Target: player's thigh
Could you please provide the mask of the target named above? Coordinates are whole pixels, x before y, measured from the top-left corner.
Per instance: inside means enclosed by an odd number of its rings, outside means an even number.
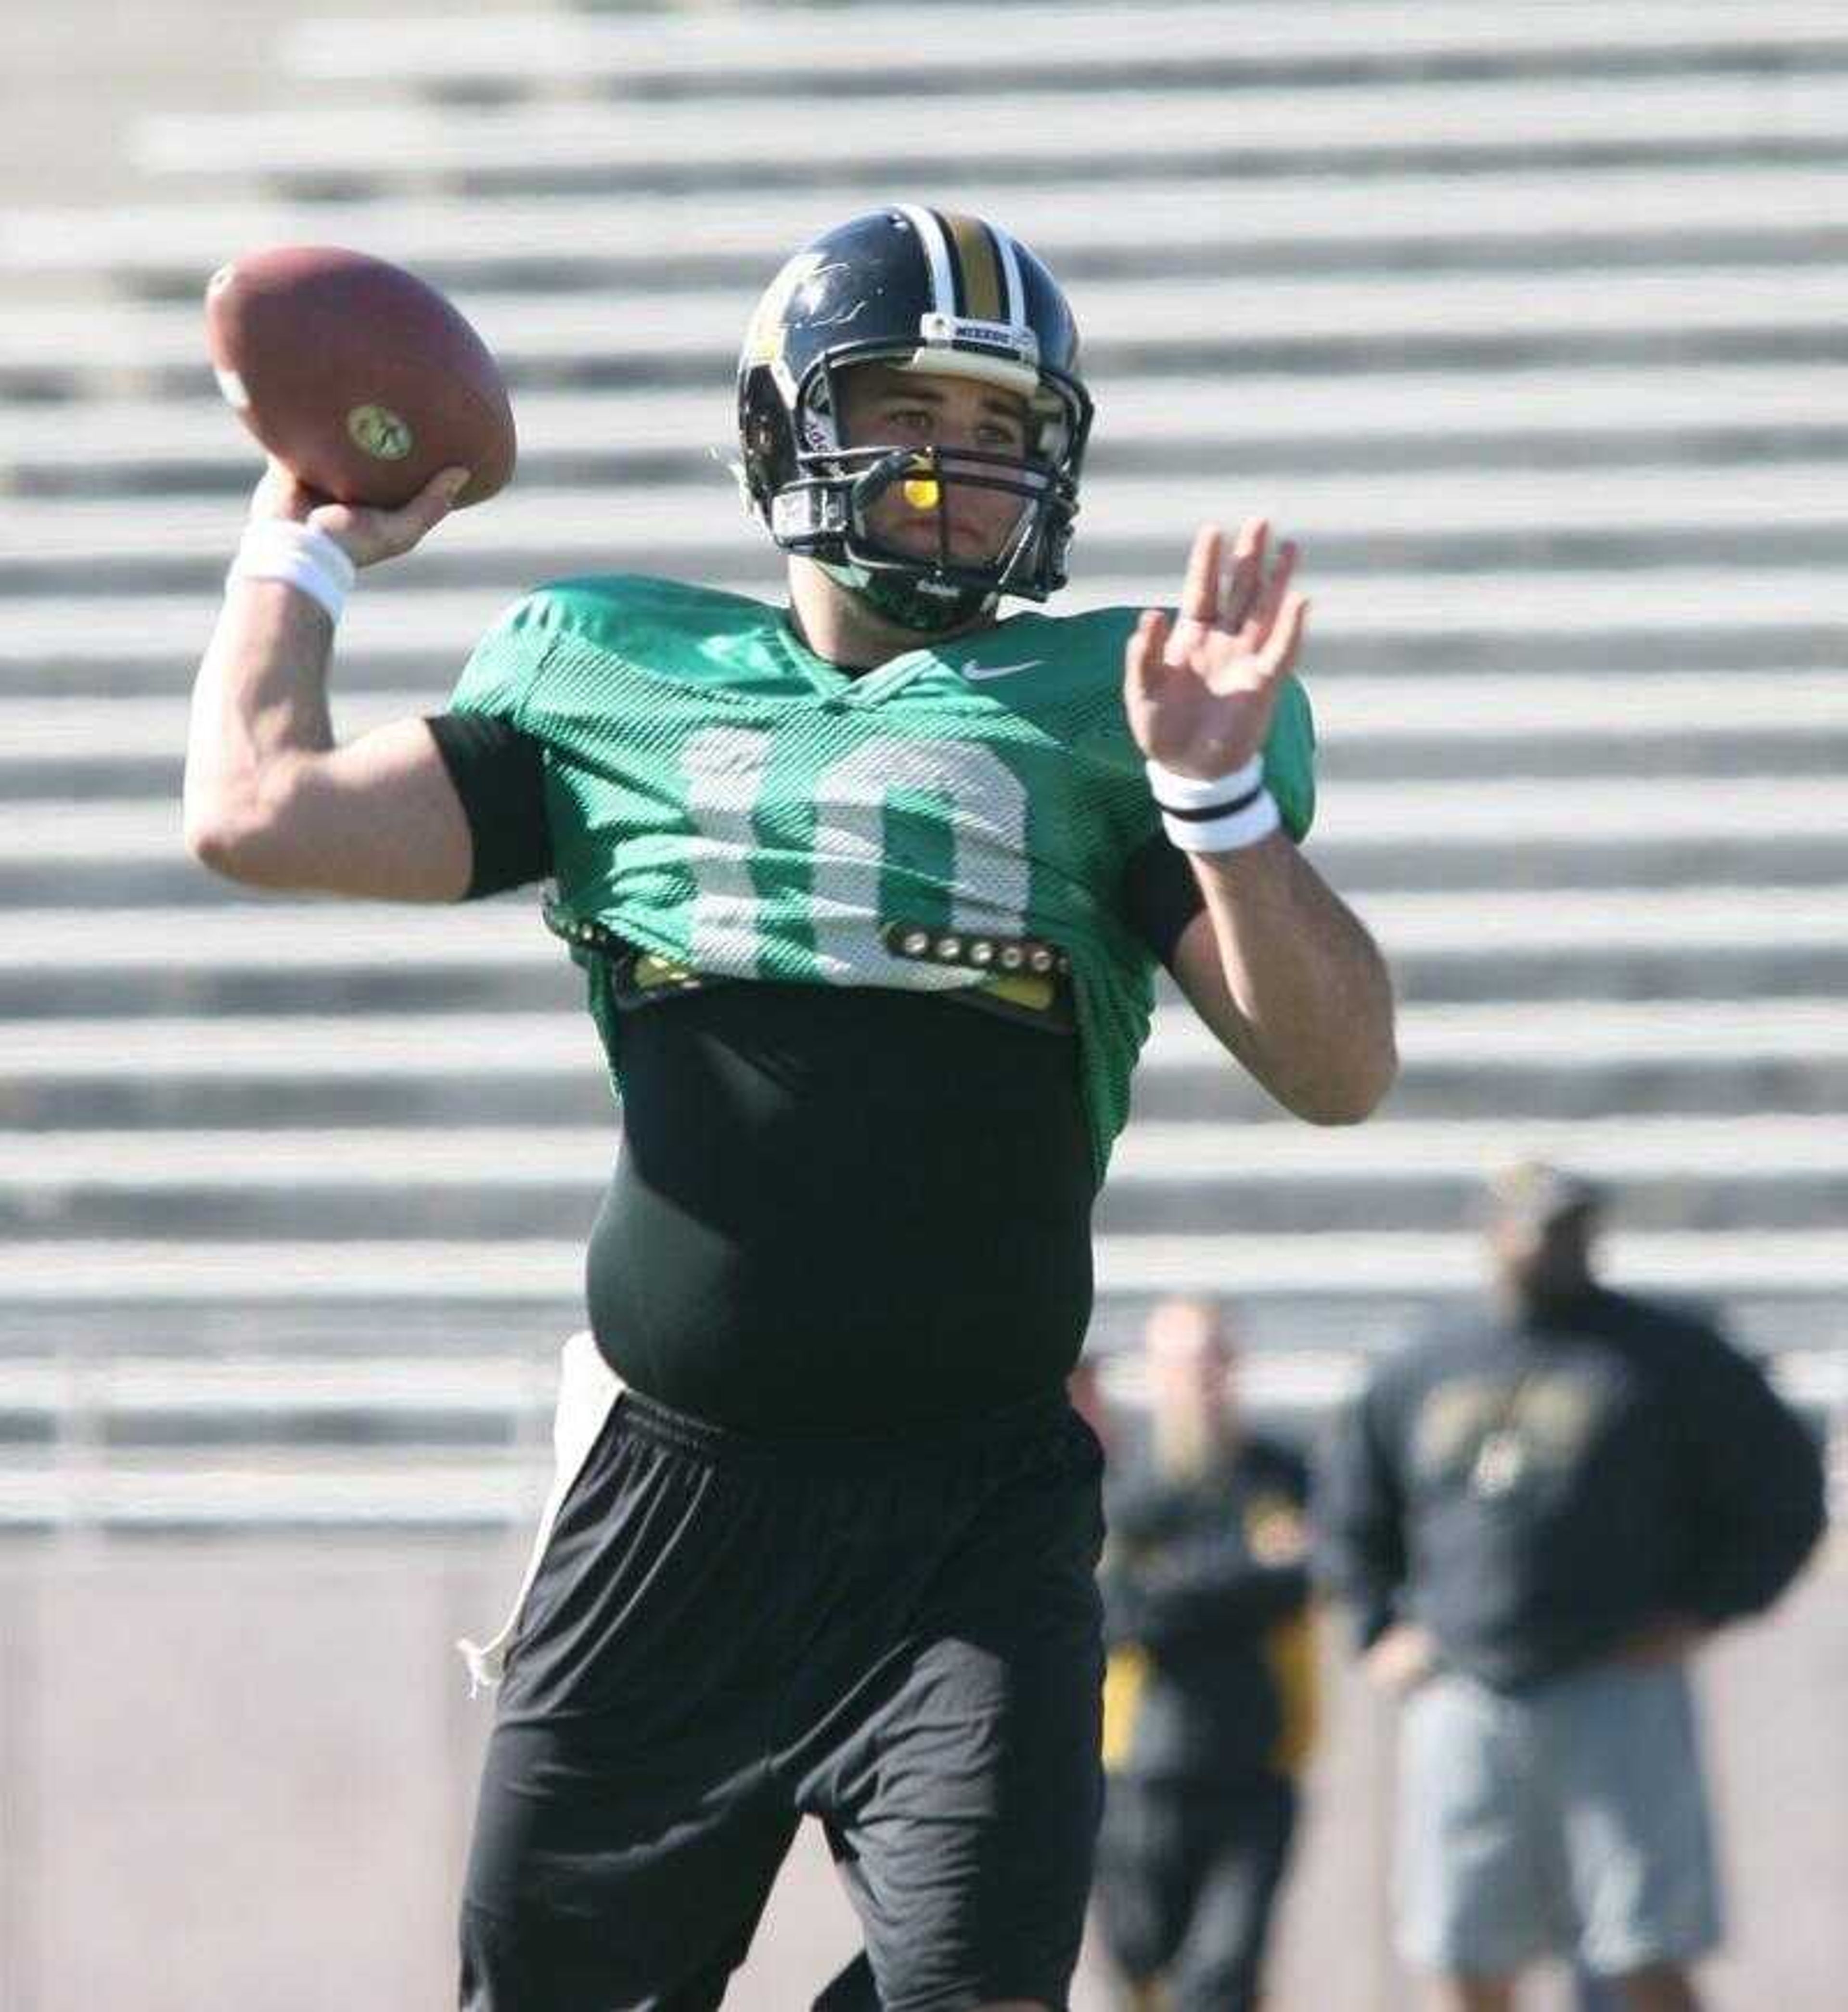
[[[1010,1673],[972,1643],[938,1643],[919,1660],[918,1683],[944,1706],[883,1750],[872,1793],[828,1826],[841,1871],[861,1922],[883,2012],[960,2012],[1016,1999],[1062,2007],[1079,1950],[1091,1877],[1098,1799],[1096,1715],[1058,1697],[1069,1673],[1018,1667]]]
[[[609,2006],[656,2006],[688,2012],[720,2003],[725,1978],[743,1958],[794,1833],[795,1814],[754,1768],[695,1775],[668,1754],[652,1769],[628,1760],[612,1767],[592,1740],[554,1729],[505,1725],[491,1737],[483,1770],[462,1907],[462,2005],[466,2012],[604,2012]]]
[[[813,2002],[809,2012],[883,2012],[883,2007],[863,1952],[851,1962]],[[1061,2008],[1040,2000],[991,2001],[971,2008],[971,2012],[1062,2012]]]
[[[961,2012],[1015,2000],[1062,2006],[1080,1945],[1102,1799],[1101,1750],[1103,1657],[1095,1568],[1101,1532],[1096,1444],[1074,1419],[1034,1450],[1015,1484],[998,1487],[929,1591],[904,1655],[903,1675],[862,1732],[833,1757],[815,1783],[887,2012]]]
[[[646,2002],[737,1960],[794,1832],[794,1808],[770,1768],[770,1700],[782,1669],[776,1657],[815,1605],[776,1491],[720,1467],[705,1447],[625,1395],[565,1498],[521,1614],[483,1768],[465,1890],[465,1968],[480,1975],[480,2005],[552,2012]],[[529,2000],[498,1979],[533,1976]]]

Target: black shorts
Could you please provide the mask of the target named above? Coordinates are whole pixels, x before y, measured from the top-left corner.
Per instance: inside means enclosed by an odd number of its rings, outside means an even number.
[[[1060,1394],[956,1429],[881,1440],[764,1443],[701,1424],[624,1391],[563,1503],[515,1636],[485,1764],[463,1903],[461,2003],[467,2012],[581,2012],[715,2007],[750,1939],[801,1815],[821,1819],[865,1932],[864,2002],[893,2012],[953,2012],[1011,1997],[1062,2008],[1079,1950],[1101,1796],[1099,1751],[1102,1659],[1094,1571],[1101,1535],[1098,1445]],[[829,2004],[856,2003],[851,1981]]]

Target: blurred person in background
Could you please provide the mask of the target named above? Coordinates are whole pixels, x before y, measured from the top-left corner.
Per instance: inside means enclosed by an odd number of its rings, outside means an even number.
[[[1286,1444],[1247,1429],[1236,1393],[1235,1346],[1222,1309],[1209,1300],[1177,1298],[1155,1308],[1143,1337],[1151,1422],[1146,1458],[1110,1487],[1102,1585],[1109,1656],[1105,1697],[1106,1804],[1095,1890],[1096,1922],[1104,1945],[1129,1986],[1128,2005],[1168,2012],[1242,2012],[1260,2003],[1265,1939],[1297,1824],[1298,1777],[1314,1734],[1314,1644],[1309,1617],[1305,1462]]]
[[[334,744],[326,690],[337,615],[355,574],[416,547],[453,501],[442,476],[400,512],[337,506],[271,469],[197,680],[185,787],[187,842],[212,869],[264,888],[448,903],[551,879],[546,919],[587,975],[587,1001],[623,1100],[623,1146],[587,1254],[589,1336],[567,1352],[555,1429],[560,1470],[512,1618],[469,1667],[500,1689],[462,1908],[462,1999],[469,2012],[700,2011],[719,2004],[802,1818],[823,1823],[866,1944],[824,2002],[941,2012],[1063,2007],[1083,1929],[1100,1794],[1099,1450],[1065,1396],[1093,1304],[1091,1219],[1164,965],[1222,1047],[1298,1117],[1328,1125],[1364,1118],[1394,1075],[1391,983],[1372,938],[1297,849],[1313,812],[1313,730],[1293,668],[1308,617],[1290,544],[1200,527],[1173,610],[1039,611],[1064,582],[1093,410],[1065,293],[1027,247],[983,219],[897,204],[826,230],[785,262],[751,319],[737,376],[739,473],[753,514],[786,558],[787,594],[765,601],[683,581],[607,573],[551,583],[523,597],[476,647],[447,709]]]
[[[1629,2012],[1689,2012],[1698,2002],[1689,1970],[1721,1937],[1719,1894],[1687,1662],[1718,1627],[1765,1609],[1793,1580],[1825,1525],[1823,1469],[1811,1435],[1752,1364],[1702,1321],[1600,1285],[1593,1262],[1602,1198],[1588,1183],[1541,1163],[1521,1162],[1492,1180],[1486,1222],[1493,1303],[1448,1322],[1381,1365],[1331,1442],[1316,1504],[1321,1571],[1351,1611],[1368,1675],[1400,1700],[1396,1902],[1401,1954],[1432,1978],[1429,2003],[1445,2012],[1507,2012],[1522,1971],[1550,1956],[1570,1957]]]

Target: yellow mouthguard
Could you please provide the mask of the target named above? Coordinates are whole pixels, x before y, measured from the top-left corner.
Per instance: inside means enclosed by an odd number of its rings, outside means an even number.
[[[940,506],[941,500],[940,484],[934,479],[919,478],[906,480],[902,486],[902,494],[907,504],[918,511],[934,510]]]

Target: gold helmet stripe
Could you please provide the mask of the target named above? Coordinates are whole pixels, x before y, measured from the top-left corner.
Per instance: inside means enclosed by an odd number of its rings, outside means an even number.
[[[981,219],[965,214],[947,213],[941,218],[951,243],[962,281],[961,313],[976,319],[997,323],[1004,319],[1006,309],[1001,264],[987,227]]]

